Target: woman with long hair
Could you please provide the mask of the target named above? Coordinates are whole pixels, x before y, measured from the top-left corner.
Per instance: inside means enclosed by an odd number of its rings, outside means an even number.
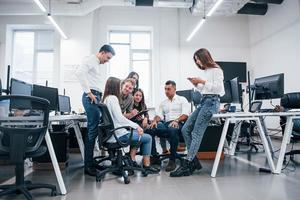
[[[104,92],[103,101],[106,105],[109,111],[111,116],[114,123],[115,128],[123,126],[129,126],[135,129],[133,132],[132,141],[132,147],[130,153],[131,158],[136,166],[135,158],[137,150],[137,144],[140,143],[141,151],[143,155],[143,166],[148,173],[158,173],[160,169],[153,168],[155,167],[150,166],[150,160],[152,140],[151,136],[147,134],[144,134],[143,129],[137,124],[133,122],[126,118],[123,114],[119,103],[120,93],[120,83],[121,83],[120,79],[113,77],[109,77],[106,83]],[[130,134],[125,128],[121,129],[115,131],[118,138],[123,142],[128,142]],[[107,142],[116,142],[116,141],[113,135]]]
[[[138,89],[139,87],[139,74],[136,72],[133,71],[129,73],[126,79],[130,78],[134,80],[135,81],[135,85],[134,88]]]
[[[134,103],[132,108],[137,110],[137,112],[146,111],[147,109],[147,105],[146,107],[144,93],[142,89],[134,89],[133,94]],[[141,126],[143,129],[148,128],[149,124],[149,115],[147,111],[145,114],[138,116],[134,119],[132,120]]]
[[[198,151],[206,129],[213,115],[219,111],[220,103],[220,96],[225,95],[223,82],[224,78],[223,71],[216,63],[207,49],[202,48],[198,50],[194,54],[193,59],[198,68],[204,72],[202,77],[189,77],[188,79],[196,88],[196,89],[202,93],[203,97],[198,107],[189,117],[182,129],[182,134],[184,138],[186,146],[188,151],[187,156],[182,165],[175,171],[169,174],[173,177],[189,176],[196,170],[200,170],[202,167],[196,156]]]

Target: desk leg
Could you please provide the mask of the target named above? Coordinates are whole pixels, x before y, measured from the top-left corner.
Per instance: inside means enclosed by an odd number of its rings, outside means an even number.
[[[215,177],[216,175],[217,170],[219,163],[220,159],[224,144],[225,138],[226,140],[226,136],[228,129],[230,120],[231,119],[227,118],[224,125],[222,132],[222,133],[218,147],[217,153],[214,161],[213,168],[211,173],[211,177]]]
[[[274,158],[274,150],[272,142],[270,136],[266,133],[268,133],[264,118],[263,117],[259,117],[260,121],[261,121],[262,127],[265,133],[266,138],[268,142],[271,153],[272,154],[272,158]]]
[[[79,127],[78,123],[74,122],[73,121],[72,126],[74,129],[76,135],[77,141],[79,146],[83,161],[84,161],[84,145],[81,132]]]
[[[264,147],[268,162],[272,172],[275,173],[275,169],[274,162],[272,158],[271,152],[269,146],[269,142],[268,144],[267,138],[265,134],[266,134],[261,123],[261,121],[258,117],[257,119],[254,120],[258,123],[257,124],[259,131],[260,136]]]
[[[237,121],[235,123],[234,129],[233,131],[231,140],[229,148],[229,155],[233,156],[235,153],[236,148],[238,141],[239,136],[240,134],[242,122],[241,120]]]
[[[65,195],[67,193],[66,190],[64,182],[62,176],[57,160],[52,143],[48,129],[45,136],[45,138],[49,153],[53,166],[56,176],[59,186],[61,193],[61,194]]]
[[[291,136],[293,124],[292,118],[291,117],[287,117],[287,121],[284,133],[284,136],[282,142],[280,151],[275,173],[280,174],[281,172],[282,167],[284,158],[286,152],[286,148]]]

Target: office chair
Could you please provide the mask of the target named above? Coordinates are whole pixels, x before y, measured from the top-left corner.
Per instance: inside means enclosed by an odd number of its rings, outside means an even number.
[[[0,96],[0,159],[8,160],[15,165],[15,173],[16,179],[15,184],[7,185],[0,185],[0,196],[12,194],[18,194],[22,193],[28,200],[34,199],[33,198],[29,191],[35,189],[46,188],[51,190],[51,196],[56,196],[56,186],[48,184],[35,184],[30,181],[24,181],[24,159],[40,156],[46,152],[47,148],[40,145],[46,133],[48,127],[49,113],[49,101],[37,97],[25,96],[9,95],[7,96]]]
[[[95,162],[99,167],[104,161],[111,161],[111,166],[100,166],[105,169],[99,171],[97,166],[97,170],[96,181],[98,182],[102,181],[107,173],[112,173],[117,175],[121,175],[124,179],[124,184],[129,184],[130,180],[128,176],[128,172],[141,171],[143,176],[148,176],[147,172],[141,167],[137,167],[133,166],[133,163],[129,155],[123,155],[123,148],[128,147],[131,143],[133,131],[132,127],[126,126],[122,127],[114,128],[114,124],[108,109],[105,104],[100,103],[98,106],[101,112],[101,120],[98,127],[99,132],[98,137],[99,148],[108,152],[109,156],[99,156],[94,158]],[[114,132],[119,129],[130,129],[130,135],[129,140],[125,143],[120,141]],[[113,136],[116,140],[115,144],[107,141]]]
[[[285,95],[281,98],[280,105],[285,108],[284,109],[288,110],[291,109],[296,109],[300,108],[300,92],[293,92],[295,93],[291,93],[283,94]],[[300,124],[300,119],[294,119],[297,120],[299,123],[297,123],[298,126],[295,125],[295,122],[292,131],[291,143],[296,143],[300,141]],[[294,155],[296,154],[300,154],[300,149],[298,150],[291,150],[291,151],[286,153],[285,156],[284,160],[286,160],[286,156],[290,156],[291,161],[294,161]],[[281,117],[280,120],[280,124],[282,129],[282,133],[284,134],[286,119],[286,117]]]

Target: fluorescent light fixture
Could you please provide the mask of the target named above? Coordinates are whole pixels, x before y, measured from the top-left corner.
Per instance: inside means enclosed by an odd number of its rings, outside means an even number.
[[[187,39],[187,41],[190,41],[196,33],[205,22],[205,18],[202,18],[195,28],[194,29]]]
[[[62,30],[55,21],[49,13],[48,16],[46,17],[48,17],[50,21],[54,26],[60,34],[64,39],[68,39],[68,38]]]
[[[40,1],[41,0],[34,0],[34,1],[42,11],[42,12],[46,12],[47,10],[46,9]]]
[[[208,17],[212,15],[218,7],[223,1],[224,0],[218,0],[210,10],[207,14],[206,16]]]
[[[192,38],[204,23],[205,22],[205,18],[204,18],[202,19],[201,19],[197,26],[194,29],[187,39],[187,41],[190,41]],[[208,17],[212,15],[218,7],[223,1],[224,0],[218,0],[214,5],[209,11],[207,15],[206,16]]]

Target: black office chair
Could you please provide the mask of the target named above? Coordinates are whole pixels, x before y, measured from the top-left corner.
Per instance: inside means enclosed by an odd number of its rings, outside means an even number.
[[[288,110],[291,109],[299,109],[300,107],[300,92],[293,92],[295,93],[290,93],[284,94],[284,95],[281,99],[280,104],[281,106]],[[299,142],[300,140],[300,127],[298,127],[294,125],[292,131],[292,135],[291,142],[294,143]],[[298,150],[291,150],[291,151],[286,153],[285,155],[285,159],[286,161],[286,156],[290,155],[291,160],[294,161],[294,155],[296,154],[300,154],[300,149]],[[280,123],[282,130],[283,135],[284,133],[286,121],[286,117],[281,117],[280,119]],[[300,120],[300,119],[296,119],[299,120]]]
[[[28,190],[43,188],[51,189],[51,196],[56,196],[56,186],[48,184],[35,184],[24,180],[24,159],[40,156],[46,152],[46,147],[40,145],[46,133],[48,127],[49,113],[49,103],[47,100],[35,97],[27,96],[7,95],[9,96],[0,96],[0,159],[8,160],[15,165],[15,173],[16,179],[15,184],[9,185],[0,185],[0,196],[11,194],[18,194],[22,193],[28,200],[34,199]]]
[[[128,172],[138,171],[142,172],[143,176],[147,176],[147,172],[141,167],[137,167],[133,166],[133,163],[131,159],[128,155],[122,153],[124,147],[128,147],[132,142],[132,138],[133,130],[131,127],[127,126],[122,127],[114,128],[114,124],[108,109],[105,104],[99,103],[99,107],[101,111],[101,120],[98,127],[99,132],[98,137],[99,148],[103,150],[108,152],[109,156],[101,156],[94,158],[96,163],[101,167],[105,169],[101,170],[97,170],[96,181],[98,182],[102,181],[107,173],[112,173],[116,175],[121,175],[124,179],[124,184],[129,184],[130,180],[128,176]],[[124,143],[119,140],[115,133],[116,130],[121,129],[125,129],[130,130],[130,136],[128,141]],[[107,160],[112,162],[110,166],[106,166],[100,165]],[[114,144],[107,141],[112,137],[114,137],[116,141]]]

